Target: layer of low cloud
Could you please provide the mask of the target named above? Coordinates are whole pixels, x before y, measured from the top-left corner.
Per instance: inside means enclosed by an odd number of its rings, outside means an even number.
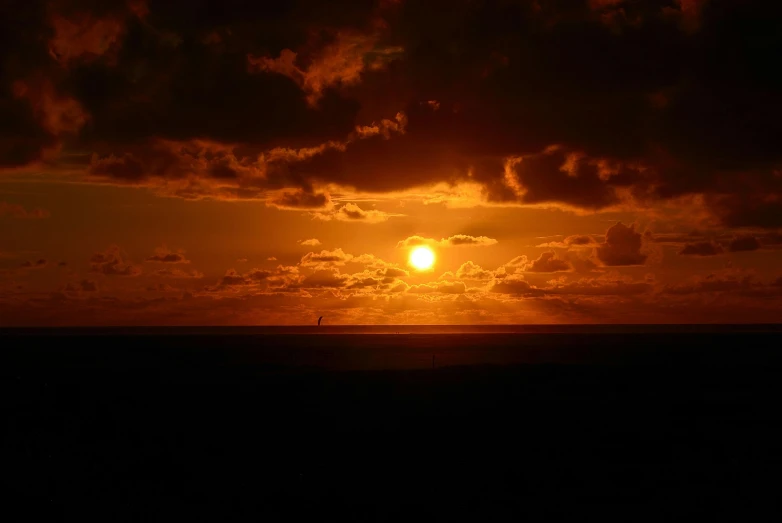
[[[129,260],[127,254],[118,247],[120,246],[112,245],[104,251],[93,254],[89,261],[92,272],[96,272],[108,276],[139,276],[142,272],[142,268]]]
[[[195,270],[184,270],[177,268],[162,268],[154,271],[154,275],[165,278],[180,279],[200,279],[205,276],[202,272]]]
[[[498,240],[484,236],[473,236],[461,234],[457,234],[440,240],[418,236],[411,236],[397,243],[397,248],[408,248],[421,245],[426,245],[438,247],[478,247],[496,245]]]
[[[589,235],[572,235],[565,238],[561,241],[555,241],[547,242],[537,245],[538,248],[563,248],[567,249],[590,248],[596,245],[597,243],[593,237]]]
[[[680,255],[691,256],[715,256],[724,252],[723,248],[718,244],[712,241],[701,241],[703,242],[686,243],[679,252]]]

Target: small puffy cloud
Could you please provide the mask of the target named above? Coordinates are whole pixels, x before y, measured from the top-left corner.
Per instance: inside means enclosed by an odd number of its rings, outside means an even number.
[[[590,236],[586,235],[574,235],[566,238],[564,242],[568,245],[587,245],[596,243],[594,239]]]
[[[441,240],[440,243],[441,246],[488,246],[496,244],[498,240],[484,236],[480,236],[476,237],[462,234],[458,234]]]
[[[19,219],[37,219],[48,218],[50,215],[49,211],[40,208],[36,208],[29,210],[25,209],[22,205],[4,202],[0,202],[0,217],[9,217]]]
[[[568,271],[574,270],[568,261],[557,258],[555,253],[552,251],[542,253],[536,260],[534,260],[525,266],[523,270],[530,272],[541,272],[546,273]]]
[[[420,236],[411,236],[397,243],[397,248],[407,248],[422,245],[434,245],[438,243],[436,240],[432,239],[425,238]]]
[[[649,256],[641,252],[643,244],[643,239],[641,233],[635,231],[635,225],[625,226],[621,221],[608,229],[606,233],[605,242],[599,245],[596,250],[597,257],[605,266],[622,266],[643,265]]]
[[[235,261],[237,261],[237,263],[246,263],[250,260],[247,258],[239,258]],[[275,258],[274,258],[275,260],[277,259]]]
[[[232,286],[245,285],[249,283],[249,281],[246,277],[239,273],[234,269],[228,269],[223,277],[219,280],[219,286]]]
[[[325,267],[344,266],[345,263],[353,259],[352,255],[344,252],[340,247],[332,251],[324,250],[319,253],[312,252],[308,253],[301,258],[300,265],[303,267],[313,267],[321,268]]]
[[[375,209],[369,210],[364,210],[354,203],[348,203],[331,212],[321,212],[313,214],[315,218],[325,221],[337,220],[347,222],[359,222],[373,224],[387,221],[390,217],[405,216],[401,214],[389,213]]]
[[[715,256],[723,253],[723,248],[718,244],[712,241],[704,241],[700,242],[687,243],[679,252],[680,255],[699,256]]]
[[[378,274],[382,274],[384,277],[399,278],[408,276],[409,272],[403,269],[391,267],[387,268],[378,270]]]
[[[142,270],[127,259],[127,255],[116,245],[112,245],[103,252],[95,253],[90,259],[91,270],[109,276],[137,276],[141,274]]]
[[[381,279],[380,280],[381,283],[387,285],[397,282],[401,278],[409,276],[409,272],[403,269],[395,267],[386,267],[384,268],[379,268],[374,271],[374,276]]]
[[[489,292],[502,294],[517,295],[541,295],[540,291],[532,287],[521,275],[513,274],[500,279],[495,280],[489,288]]]
[[[63,289],[63,292],[68,293],[88,293],[97,292],[99,289],[98,283],[96,281],[87,279],[83,279],[78,282],[71,282],[67,283]]]
[[[317,246],[321,245],[321,242],[317,239],[314,238],[310,239],[302,240],[298,241],[298,243],[303,246]]]
[[[266,270],[262,269],[255,268],[244,275],[249,281],[259,282],[268,280],[277,274],[277,271]]]
[[[285,266],[279,265],[276,269],[270,270],[254,268],[249,271],[244,273],[240,273],[233,268],[226,271],[225,275],[220,279],[216,287],[209,287],[208,290],[215,290],[233,287],[267,285],[275,287],[280,287],[298,279],[299,271],[297,266]]]
[[[374,277],[366,272],[355,274],[350,276],[350,280],[346,284],[346,288],[350,290],[356,290],[368,288],[376,288],[382,281],[378,278]]]
[[[514,258],[503,266],[509,268],[522,268],[522,269],[528,265],[528,259],[526,255],[522,255]]]
[[[461,280],[484,281],[490,280],[493,276],[492,271],[487,270],[471,261],[468,261],[460,266],[457,270],[455,276]]]
[[[565,238],[560,242],[548,242],[535,246],[539,248],[588,248],[596,245],[596,242],[592,236],[586,235],[572,235]]]
[[[267,258],[267,261],[277,261],[277,258],[273,256]],[[246,259],[243,260],[247,261]]]
[[[514,258],[495,271],[495,277],[501,278],[508,274],[513,274],[519,272],[530,272],[547,273],[573,271],[573,264],[569,261],[558,258],[553,251],[543,253],[536,259],[530,261],[527,256],[523,255]]]
[[[293,288],[311,289],[326,288],[342,288],[350,281],[350,276],[342,274],[336,269],[323,269],[317,270],[311,274],[304,277],[299,283],[292,285]]]
[[[154,255],[151,256],[146,259],[147,262],[183,264],[187,264],[191,262],[186,258],[182,249],[175,252],[170,250],[167,247],[163,246],[156,248]]]
[[[482,246],[488,246],[496,244],[498,240],[484,236],[473,236],[461,234],[457,234],[447,238],[443,238],[439,241],[432,238],[427,238],[420,236],[411,236],[397,243],[397,248],[408,248],[421,245],[426,245],[440,247]]]
[[[737,252],[754,251],[760,249],[761,247],[760,241],[754,236],[749,235],[735,236],[728,244],[728,251],[733,252]]]

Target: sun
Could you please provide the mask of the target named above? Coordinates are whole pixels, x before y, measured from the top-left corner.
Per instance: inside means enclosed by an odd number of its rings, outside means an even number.
[[[412,250],[409,257],[409,263],[418,270],[427,270],[433,266],[435,259],[435,255],[431,248],[424,246],[419,246]]]

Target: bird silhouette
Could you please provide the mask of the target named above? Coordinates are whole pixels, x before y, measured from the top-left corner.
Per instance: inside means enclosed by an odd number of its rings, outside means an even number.
[[[321,323],[323,316],[321,316],[318,318],[318,322],[317,323],[319,327],[321,325]]]

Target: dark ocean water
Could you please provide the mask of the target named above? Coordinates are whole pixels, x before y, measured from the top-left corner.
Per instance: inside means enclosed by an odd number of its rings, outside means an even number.
[[[558,363],[598,364],[735,365],[775,364],[781,357],[782,325],[639,325],[501,326],[346,326],[242,327],[0,329],[4,349],[0,353],[0,363],[49,367],[110,368],[117,372],[125,368],[166,369],[170,371],[218,366],[249,370],[390,370],[439,368],[456,366]]]
[[[2,465],[9,512],[22,514],[18,521],[47,521],[91,517],[114,521],[200,519],[286,521],[311,520],[369,521],[432,520],[500,521],[611,518],[633,521],[710,518],[738,521],[778,519],[779,470],[782,463],[782,419],[778,398],[782,396],[782,329],[775,326],[575,326],[478,328],[392,327],[0,330],[0,400],[4,419]]]

